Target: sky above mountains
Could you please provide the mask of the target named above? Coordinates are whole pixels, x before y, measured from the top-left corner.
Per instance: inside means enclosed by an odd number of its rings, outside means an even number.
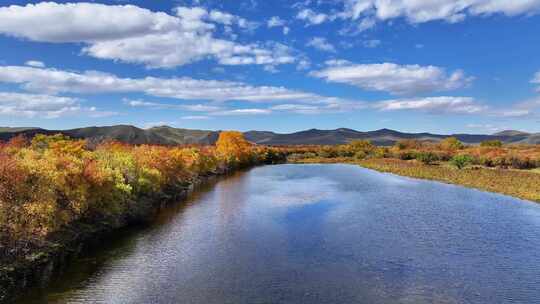
[[[330,129],[342,127],[369,130],[386,127],[410,132],[465,133],[491,133],[506,129],[518,129],[540,133],[540,0],[427,0],[423,1],[401,0],[268,1],[256,0],[232,1],[140,1],[47,2],[0,1],[0,126],[32,126],[61,129],[93,125],[131,124],[144,127],[164,124],[182,128],[293,131],[311,128]]]

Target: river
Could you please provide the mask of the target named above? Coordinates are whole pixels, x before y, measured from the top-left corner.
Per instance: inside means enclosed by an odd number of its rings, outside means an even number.
[[[288,303],[487,303],[540,303],[540,205],[504,196],[455,186],[380,173],[350,165],[278,165],[259,167],[219,180],[197,191],[184,203],[165,208],[150,225],[125,230],[108,243],[76,262],[47,288],[32,290],[20,303]]]

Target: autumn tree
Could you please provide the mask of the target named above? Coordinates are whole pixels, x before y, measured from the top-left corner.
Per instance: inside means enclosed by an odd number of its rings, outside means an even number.
[[[349,145],[353,150],[355,152],[357,152],[361,151],[367,153],[368,153],[372,152],[375,148],[375,146],[368,140],[354,140],[350,142]]]
[[[222,131],[216,143],[216,149],[219,156],[224,159],[230,162],[234,165],[241,165],[246,164],[250,161],[251,157],[251,144],[246,140],[241,132],[235,131]]]
[[[483,147],[502,147],[503,145],[502,141],[498,140],[488,140],[481,142],[480,146]]]
[[[423,145],[421,141],[414,139],[403,139],[405,140],[400,140],[396,142],[395,146],[398,150],[413,149],[419,149],[423,147]]]
[[[440,147],[444,150],[448,150],[452,151],[462,149],[464,148],[463,142],[462,144],[456,137],[449,137],[447,138],[446,138],[440,142]]]
[[[26,147],[29,145],[29,141],[24,134],[20,134],[10,139],[8,143],[8,146],[12,148],[16,148],[17,149]]]

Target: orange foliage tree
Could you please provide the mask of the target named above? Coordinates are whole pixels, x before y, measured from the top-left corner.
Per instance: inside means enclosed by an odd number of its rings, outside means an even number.
[[[241,132],[233,131],[224,131],[220,133],[220,134],[218,139],[216,143],[216,149],[219,156],[227,161],[233,165],[245,165],[251,162],[252,144],[246,140]]]

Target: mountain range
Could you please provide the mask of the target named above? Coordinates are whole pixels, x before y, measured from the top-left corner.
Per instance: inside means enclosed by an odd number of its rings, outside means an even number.
[[[408,133],[385,129],[364,132],[345,128],[340,128],[333,130],[325,130],[313,129],[285,134],[266,131],[249,131],[244,133],[246,139],[257,144],[272,145],[328,145],[343,144],[357,139],[369,140],[376,145],[392,145],[397,141],[407,139],[414,139],[422,141],[436,142],[452,135],[467,144],[477,144],[486,140],[500,140],[505,143],[520,144],[540,144],[540,133],[529,133],[513,130],[509,130],[489,135],[471,134],[454,134],[446,135],[427,133]],[[63,130],[50,130],[38,128],[18,128],[0,127],[0,140],[4,141],[21,134],[29,138],[39,134],[51,135],[60,133],[73,138],[87,139],[92,142],[100,142],[106,140],[116,140],[133,144],[160,144],[167,145],[190,144],[200,144],[205,145],[215,143],[220,131],[197,130],[177,128],[162,126],[144,129],[129,125],[116,125],[114,126],[91,127]]]

